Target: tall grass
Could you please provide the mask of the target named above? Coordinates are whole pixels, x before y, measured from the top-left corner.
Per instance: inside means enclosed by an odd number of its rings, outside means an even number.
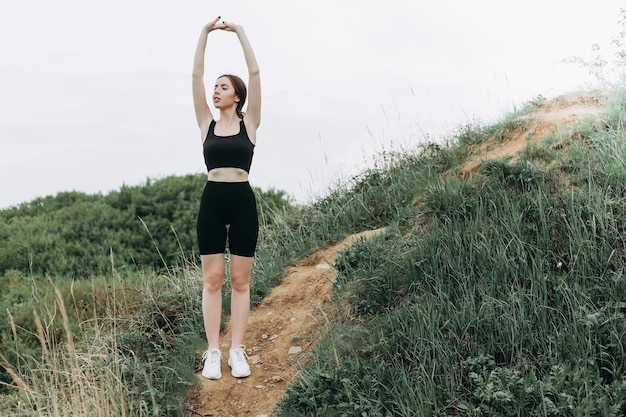
[[[137,416],[186,415],[184,395],[189,386],[195,384],[194,365],[199,361],[196,352],[202,344],[199,330],[202,322],[197,304],[200,282],[195,268],[162,275],[152,274],[123,279],[115,274],[104,283],[79,281],[71,284],[48,282],[48,289],[33,289],[44,295],[32,312],[36,333],[31,335],[38,341],[39,349],[28,349],[28,338],[22,335],[30,329],[18,328],[10,315],[15,347],[2,355],[2,365],[13,378],[12,394],[1,397],[7,416],[45,415],[50,416]],[[44,299],[51,291],[53,299]]]
[[[560,138],[569,145],[562,147],[561,164],[552,165],[531,159],[546,153],[529,152],[513,166],[501,161],[485,161],[479,175],[464,181],[444,176],[434,178],[419,199],[419,215],[387,229],[386,235],[362,241],[345,250],[335,264],[339,272],[333,295],[336,310],[330,322],[336,323],[311,354],[311,362],[280,405],[280,416],[346,415],[415,416],[455,415],[460,416],[617,416],[626,414],[626,376],[624,372],[626,332],[626,251],[626,199],[621,179],[626,169],[620,162],[624,147],[623,110],[600,124],[586,124]],[[570,179],[564,189],[564,175]]]
[[[18,323],[31,323],[22,328],[14,325],[14,348],[7,352],[2,364],[14,378],[13,395],[1,397],[14,416],[25,416],[35,412],[57,416],[80,415],[184,415],[186,408],[183,400],[186,387],[197,382],[193,372],[204,344],[200,304],[201,270],[196,261],[184,259],[184,253],[180,265],[166,268],[159,273],[124,271],[123,276],[112,266],[113,276],[80,281],[33,279],[32,294],[40,294],[28,302],[37,307],[34,312],[15,309],[20,315]],[[438,167],[423,171],[416,167],[424,165],[424,158],[412,155],[386,154],[378,165],[335,190],[327,197],[309,206],[281,206],[261,203],[261,231],[252,280],[252,304],[257,304],[283,276],[286,266],[319,246],[366,227],[376,227],[387,224],[400,215],[407,217],[412,210],[411,201],[429,175],[437,175]],[[226,276],[226,295],[224,320],[227,316],[230,293]],[[23,301],[31,298],[24,293]]]
[[[498,416],[623,415],[626,411],[626,379],[624,368],[626,335],[625,230],[626,225],[624,120],[626,109],[618,95],[604,119],[552,137],[547,145],[533,145],[514,166],[502,161],[485,161],[479,175],[463,180],[447,174],[462,164],[470,146],[525,130],[525,124],[512,116],[493,126],[468,125],[446,144],[428,144],[413,152],[382,153],[372,168],[331,190],[328,196],[306,206],[262,204],[260,238],[254,266],[251,295],[254,306],[282,279],[285,267],[316,248],[355,232],[385,226],[386,233],[354,244],[339,256],[327,331],[310,355],[311,360],[278,408],[281,416],[429,416],[433,415]],[[37,298],[34,311],[15,310],[15,314],[32,315],[32,326],[17,327],[28,320],[12,320],[14,348],[4,354],[3,363],[15,380],[11,396],[1,397],[8,415],[94,415],[153,416],[185,414],[184,391],[196,381],[193,372],[204,344],[200,306],[201,272],[197,263],[182,256],[181,264],[156,273],[117,274],[80,283],[56,282],[47,289],[32,289]]]
[[[151,415],[158,410],[154,398],[142,398],[133,393],[135,386],[148,386],[152,383],[149,374],[130,375],[122,369],[129,367],[139,369],[119,352],[114,333],[93,322],[88,330],[90,336],[81,342],[77,342],[70,326],[62,295],[57,289],[55,313],[62,315],[65,337],[55,347],[48,332],[54,318],[49,316],[43,323],[36,312],[37,334],[41,343],[42,353],[41,357],[19,357],[24,363],[15,367],[4,358],[4,364],[16,382],[17,396],[20,400],[10,406],[10,412],[3,415],[31,415],[36,409],[37,415],[64,416],[68,415],[101,416],[144,416]],[[152,407],[146,407],[145,400],[150,401]]]
[[[369,169],[331,190],[328,196],[309,205],[275,210],[270,209],[261,213],[261,228],[252,284],[252,300],[254,304],[259,302],[283,276],[285,267],[318,247],[343,238],[348,234],[371,228],[382,227],[399,218],[407,218],[414,214],[413,199],[428,185],[430,177],[434,177],[450,164],[451,155],[446,155],[443,149],[434,146],[428,149],[428,155],[409,153],[382,153],[380,159]]]

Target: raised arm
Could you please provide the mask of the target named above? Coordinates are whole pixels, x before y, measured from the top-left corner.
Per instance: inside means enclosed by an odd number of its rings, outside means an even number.
[[[207,130],[210,123],[213,119],[210,109],[207,103],[205,86],[204,81],[204,60],[208,34],[213,30],[226,28],[223,24],[218,24],[220,17],[218,17],[203,27],[196,47],[192,75],[192,89],[194,106],[197,122],[201,130]]]
[[[260,70],[255,56],[252,47],[242,26],[232,23],[224,22],[224,26],[223,30],[228,30],[236,33],[240,42],[244,55],[248,70],[249,77],[248,84],[248,104],[244,120],[248,129],[253,128],[256,132],[261,120],[261,93]]]

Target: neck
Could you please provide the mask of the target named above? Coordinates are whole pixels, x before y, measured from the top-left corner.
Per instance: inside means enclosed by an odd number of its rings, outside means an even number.
[[[226,111],[221,111],[220,114],[220,121],[223,123],[228,124],[232,124],[239,123],[240,119],[235,110],[230,110]]]

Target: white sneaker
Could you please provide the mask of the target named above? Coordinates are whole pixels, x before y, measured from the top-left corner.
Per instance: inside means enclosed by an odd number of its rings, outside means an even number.
[[[202,373],[203,376],[208,379],[216,380],[221,378],[221,352],[217,349],[210,349],[205,351],[202,357],[204,361],[204,365]]]
[[[231,373],[233,377],[240,378],[246,377],[250,375],[251,371],[249,366],[246,360],[245,346],[242,345],[238,347],[230,350],[229,355],[228,364],[231,368]]]

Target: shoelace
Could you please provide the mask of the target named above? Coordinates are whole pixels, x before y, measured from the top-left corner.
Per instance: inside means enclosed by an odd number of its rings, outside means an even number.
[[[234,350],[235,358],[234,357],[235,360],[240,362],[245,361],[245,358],[247,358],[247,355],[245,351],[245,346],[243,345],[241,345],[236,348],[232,350]]]
[[[209,363],[214,363],[220,361],[221,357],[221,352],[217,352],[209,350],[208,350],[203,353],[202,359],[205,361],[209,360]]]

